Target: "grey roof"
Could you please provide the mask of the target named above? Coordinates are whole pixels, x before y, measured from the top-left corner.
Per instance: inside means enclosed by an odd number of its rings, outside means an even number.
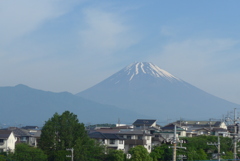
[[[99,139],[113,139],[122,140],[126,140],[124,138],[119,136],[115,134],[108,133],[94,132],[89,134],[88,134],[90,138]]]
[[[13,131],[13,132],[16,137],[23,136],[31,136],[31,135],[27,130],[18,128],[16,127],[11,127],[7,130]]]
[[[117,133],[120,135],[125,135],[123,134],[128,135],[143,135],[152,136],[152,135],[148,133],[144,133],[144,131],[142,130],[128,130],[126,131],[122,130]]]
[[[13,131],[7,130],[0,130],[0,139],[7,139],[9,137],[12,132]]]
[[[169,124],[161,128],[163,131],[166,130],[174,130],[174,124],[172,123],[170,124]],[[176,126],[176,130],[179,131],[186,131],[184,129],[177,125]]]
[[[136,126],[137,125],[141,125],[150,126],[156,122],[157,120],[143,119],[138,119],[132,124]]]

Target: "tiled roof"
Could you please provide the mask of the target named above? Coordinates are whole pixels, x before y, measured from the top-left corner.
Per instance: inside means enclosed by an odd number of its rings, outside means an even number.
[[[141,119],[137,119],[133,124],[134,125],[141,125],[150,126],[156,122],[158,120]]]
[[[90,133],[89,136],[90,138],[99,139],[111,139],[124,140],[124,138],[122,137],[120,137],[115,134],[106,133],[96,132],[92,132],[94,133]]]
[[[7,130],[0,130],[0,139],[7,139],[9,137],[12,132],[13,131]]]

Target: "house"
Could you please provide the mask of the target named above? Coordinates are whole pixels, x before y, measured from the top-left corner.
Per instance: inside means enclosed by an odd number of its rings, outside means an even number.
[[[137,119],[133,124],[134,127],[137,128],[141,128],[144,129],[142,128],[156,127],[156,120],[144,119]]]
[[[24,129],[15,127],[9,127],[8,130],[12,131],[17,139],[16,145],[18,143],[25,143],[31,146],[37,146],[37,139],[34,135],[34,133],[29,131],[29,130]]]
[[[134,129],[122,129],[116,134],[126,139],[125,142],[125,150],[126,154],[132,147],[138,146],[136,145],[141,145],[145,147],[150,154],[152,147],[152,136],[153,136],[150,132],[146,130]]]
[[[175,123],[171,123],[161,128],[161,131],[164,132],[174,132],[174,127],[176,124],[176,132],[179,137],[186,137],[186,129],[182,127]]]
[[[225,137],[229,137],[230,135],[229,131],[227,129],[219,128],[213,128],[212,131],[212,135]]]
[[[187,131],[187,136],[190,137],[202,135],[213,135],[217,136],[228,137],[229,135],[229,133],[227,129],[219,128],[211,128],[213,129],[207,128],[203,128],[199,129],[196,129]]]
[[[200,128],[198,129],[188,129],[187,132],[187,137],[192,137],[202,135],[211,135],[211,129],[209,128]]]
[[[179,120],[173,123],[176,124],[182,128],[183,128],[187,130],[191,128],[192,129],[208,128],[220,128],[227,129],[227,127],[225,123],[226,122],[220,121],[187,121]]]
[[[0,130],[0,152],[14,152],[15,148],[15,143],[17,139],[15,137],[13,132],[9,130]]]
[[[226,122],[220,121],[186,121],[180,120],[170,124],[175,124],[179,127],[186,130],[186,135],[184,136],[191,137],[192,137],[200,135],[218,135],[218,134],[222,136],[228,136],[227,127],[225,123]],[[221,132],[217,132],[212,129],[218,129],[222,131],[222,134],[220,134]],[[164,129],[163,127],[162,129]]]
[[[231,133],[236,133],[240,134],[240,124],[238,123],[236,124],[232,124],[227,126],[227,130]],[[236,131],[235,132],[235,130],[236,130]]]
[[[174,140],[174,131],[165,131],[160,132],[155,132],[153,137],[152,138],[152,146],[159,146],[164,143],[168,143],[172,144],[172,143]],[[176,138],[178,139],[178,134],[176,134]]]
[[[106,147],[110,149],[123,150],[124,152],[124,143],[125,139],[121,137],[118,136],[118,135],[110,133],[93,132],[88,134],[90,138],[92,138],[98,140],[101,144],[106,146]]]
[[[120,137],[125,139],[124,147],[125,153],[128,153],[129,149],[138,145],[141,145],[145,147],[148,151],[149,152],[151,152],[152,146],[152,136],[153,136],[150,132],[150,131],[138,128],[137,129],[131,126],[122,126],[124,127],[119,126],[117,127],[109,128],[103,127],[105,128],[99,128],[99,127],[94,130],[95,131],[103,133],[108,133],[115,134]]]

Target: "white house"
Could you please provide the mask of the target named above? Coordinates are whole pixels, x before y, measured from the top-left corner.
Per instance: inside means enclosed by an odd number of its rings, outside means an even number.
[[[0,130],[0,152],[14,152],[15,148],[15,142],[17,141],[16,137],[15,137],[13,132],[9,130]]]

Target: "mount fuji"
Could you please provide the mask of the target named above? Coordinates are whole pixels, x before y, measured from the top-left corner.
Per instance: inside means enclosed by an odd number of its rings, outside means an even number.
[[[129,65],[101,82],[75,95],[77,95],[86,99],[105,104],[113,105],[123,109],[128,109],[147,116],[160,120],[185,118],[188,119],[199,119],[220,118],[229,111],[231,111],[235,108],[239,108],[240,106],[210,94],[178,78],[157,66],[152,63],[144,62],[138,62]]]

